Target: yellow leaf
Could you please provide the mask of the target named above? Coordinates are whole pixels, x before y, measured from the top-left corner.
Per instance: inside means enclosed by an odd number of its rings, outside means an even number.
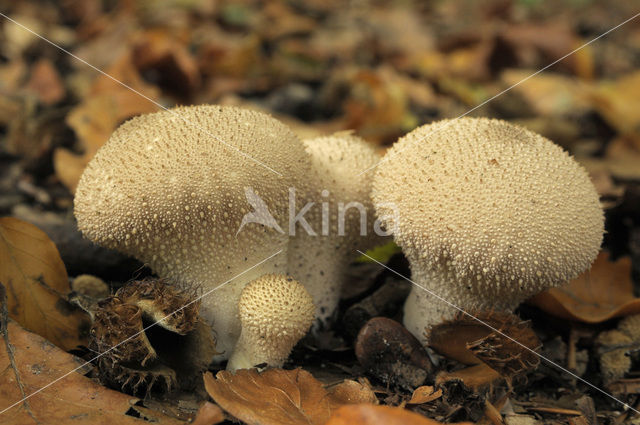
[[[55,245],[43,231],[30,224],[14,218],[0,218],[0,283],[5,286],[7,294],[7,305],[10,317],[32,332],[37,333],[67,351],[81,344],[86,344],[86,333],[89,328],[88,315],[65,301],[65,296],[70,290],[66,270]]]

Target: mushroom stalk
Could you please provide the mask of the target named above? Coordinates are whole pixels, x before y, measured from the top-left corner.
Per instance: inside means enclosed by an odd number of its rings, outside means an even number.
[[[358,249],[363,251],[384,242],[384,238],[374,232],[375,215],[370,196],[373,173],[357,174],[362,170],[369,168],[379,160],[379,156],[368,143],[347,131],[303,141],[307,153],[312,161],[307,185],[302,188],[303,201],[315,203],[308,213],[308,221],[315,234],[310,234],[303,228],[297,228],[295,236],[291,238],[288,251],[288,273],[303,283],[311,295],[316,306],[319,326],[329,325],[339,301],[342,287],[348,284],[347,273],[349,265],[358,255]]]

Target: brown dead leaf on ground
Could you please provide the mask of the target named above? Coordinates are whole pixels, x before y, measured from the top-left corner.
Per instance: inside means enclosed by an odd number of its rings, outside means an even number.
[[[377,404],[378,400],[368,381],[365,378],[364,382],[360,382],[352,380],[346,380],[332,387],[327,389],[332,409],[336,409],[341,406],[347,404]]]
[[[442,389],[435,390],[433,386],[421,386],[416,388],[407,404],[421,404],[428,403],[441,397],[442,395]]]
[[[46,105],[52,105],[63,99],[65,95],[65,90],[58,72],[52,63],[47,59],[41,59],[33,65],[31,75],[27,86],[28,90],[34,92],[42,103]]]
[[[149,421],[159,424],[176,425],[183,422],[135,405],[139,399],[102,387],[82,374],[88,372],[89,366],[84,366],[82,360],[59,349],[41,337],[25,330],[15,322],[9,319],[4,301],[4,288],[0,286],[0,294],[2,309],[0,313],[0,331],[3,339],[0,351],[0,411],[8,408],[25,397],[39,391],[38,393],[2,413],[1,421],[3,425],[26,425],[30,424],[47,425],[59,424],[98,425],[109,425],[114,424],[129,425],[145,423]],[[41,389],[70,372],[71,373],[49,387]]]
[[[172,37],[167,31],[157,29],[145,31],[134,44],[132,58],[135,65],[141,72],[153,70],[159,77],[158,84],[182,99],[186,99],[188,95],[197,89],[201,83],[200,71],[194,58],[188,50],[188,46]]]
[[[606,121],[622,134],[636,133],[640,133],[640,71],[637,71],[624,76],[614,81],[602,83],[590,91],[590,98],[595,109],[603,116]]]
[[[226,371],[218,372],[215,379],[211,373],[205,373],[204,377],[205,387],[210,396],[226,411],[238,419],[252,425],[299,425],[303,424],[324,425],[330,417],[333,410],[346,403],[362,403],[369,400],[373,401],[374,395],[363,388],[361,384],[343,384],[329,393],[322,384],[307,371],[300,369],[291,370],[273,369],[260,373],[255,369],[242,369],[233,374]]]
[[[224,414],[222,410],[219,406],[209,402],[205,401],[200,407],[195,417],[191,423],[191,425],[212,425],[216,424],[225,420]]]
[[[70,290],[66,269],[54,244],[45,233],[33,225],[14,218],[0,218],[0,281],[6,288],[9,315],[28,330],[35,332],[62,348],[68,350],[86,344],[87,334],[90,325],[87,314],[66,302],[65,296]]]
[[[343,406],[336,411],[325,425],[423,425],[441,425],[442,423],[398,407],[365,405],[355,405]],[[473,425],[469,422],[457,423],[457,425]]]
[[[478,393],[485,388],[489,387],[494,383],[501,379],[501,375],[484,363],[480,363],[472,366],[451,372],[443,371],[436,376],[436,386],[445,388],[445,393],[447,393],[447,387],[453,383],[457,382],[461,382],[463,385],[474,393]]]
[[[570,76],[554,73],[545,73],[537,75],[516,86],[516,84],[528,77],[535,71],[519,69],[511,69],[504,71],[499,77],[506,87],[515,86],[513,90],[522,97],[538,116],[563,116],[580,111],[585,111],[592,106],[584,93],[590,88],[588,84]]]
[[[151,99],[156,99],[158,95],[158,89],[144,82],[133,65],[131,55],[127,54],[105,71],[110,75],[139,92],[137,93],[105,76],[98,77],[92,86],[91,93],[84,101],[70,111],[66,119],[68,125],[74,130],[84,152],[79,155],[65,148],[59,148],[54,151],[53,161],[56,174],[63,184],[73,192],[85,167],[98,150],[108,139],[113,132],[124,120],[140,114],[154,112],[159,108],[145,96]]]
[[[627,256],[614,262],[609,261],[609,253],[601,252],[594,263],[591,269],[562,287],[551,289],[533,297],[528,302],[557,317],[589,323],[599,323],[617,317],[640,313],[640,298],[636,298],[633,294],[633,284],[631,280],[631,261]]]

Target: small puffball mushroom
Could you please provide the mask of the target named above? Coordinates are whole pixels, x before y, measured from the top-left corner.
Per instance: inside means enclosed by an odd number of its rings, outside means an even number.
[[[420,127],[398,141],[378,165],[371,194],[379,218],[408,258],[414,282],[470,313],[483,310],[510,311],[527,298],[550,287],[561,285],[589,267],[599,251],[603,233],[603,214],[596,191],[584,169],[558,146],[540,135],[500,120],[463,118],[455,121],[447,120]],[[405,305],[404,324],[416,337],[423,337],[426,328],[452,317],[457,310],[414,285]]]
[[[75,201],[75,214],[82,234],[98,244],[124,252],[146,263],[160,276],[181,284],[202,289],[204,293],[220,287],[202,299],[201,316],[211,324],[216,333],[217,350],[223,354],[215,360],[227,359],[240,333],[240,325],[237,316],[237,302],[246,283],[264,274],[285,271],[288,236],[274,228],[257,223],[243,222],[243,217],[254,210],[245,195],[248,188],[267,205],[276,222],[285,223],[288,217],[287,203],[289,186],[306,177],[310,165],[302,143],[285,125],[264,113],[233,107],[198,105],[139,116],[121,125],[86,167],[78,186]],[[279,250],[284,252],[264,262]]]
[[[314,203],[306,218],[315,235],[299,227],[291,240],[288,252],[288,273],[303,283],[313,298],[320,324],[327,324],[335,310],[339,301],[341,289],[346,282],[346,273],[349,263],[358,256],[357,248],[363,251],[385,241],[373,231],[374,209],[370,197],[373,173],[357,174],[378,162],[380,158],[372,146],[349,131],[345,131],[328,136],[302,140],[311,159],[311,170],[307,180],[313,184],[303,188],[309,201]]]
[[[227,365],[227,369],[233,371],[265,363],[273,367],[281,367],[295,345],[308,331],[314,319],[315,308],[311,297],[302,284],[290,277],[284,275],[270,274],[261,277],[251,282],[244,287],[238,305],[239,316],[242,328],[241,334],[234,351]]]

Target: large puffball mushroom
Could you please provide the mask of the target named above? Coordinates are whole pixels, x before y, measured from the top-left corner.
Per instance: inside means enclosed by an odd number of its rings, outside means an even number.
[[[198,287],[205,293],[219,287],[202,299],[201,316],[211,323],[216,333],[217,351],[223,353],[218,360],[228,357],[240,333],[236,304],[246,283],[264,274],[285,271],[288,236],[280,228],[242,219],[246,215],[259,218],[247,198],[258,199],[268,208],[276,223],[286,223],[288,188],[306,176],[309,164],[303,145],[285,125],[266,114],[234,107],[201,105],[174,109],[136,117],[120,126],[90,162],[80,180],[75,199],[75,214],[82,233],[98,244],[124,252],[146,263],[159,275],[180,284]]]
[[[242,330],[235,349],[227,365],[227,369],[233,371],[244,368],[249,368],[261,364],[266,364],[273,367],[281,367],[295,345],[308,331],[315,317],[315,309],[311,297],[302,284],[287,275],[270,274],[261,277],[247,284],[242,291],[238,306],[239,314]]]
[[[470,312],[484,310],[511,311],[526,298],[548,288],[560,285],[587,269],[598,253],[603,233],[603,214],[596,191],[584,169],[558,146],[540,135],[500,120],[463,118],[458,120],[447,120],[420,127],[402,138],[389,150],[377,168],[371,195],[379,218],[408,258],[414,282],[456,306]],[[405,305],[404,324],[415,335],[422,338],[426,328],[452,317],[456,309],[414,285]]]
[[[302,141],[311,159],[311,167],[306,186],[300,191],[299,198],[314,203],[304,217],[313,233],[308,232],[303,226],[297,226],[288,249],[288,273],[303,283],[311,295],[316,306],[319,324],[328,324],[338,304],[342,287],[346,284],[348,265],[359,255],[357,249],[366,250],[385,241],[374,230],[374,210],[370,195],[373,174],[360,172],[374,165],[381,159],[372,146],[348,131]]]

